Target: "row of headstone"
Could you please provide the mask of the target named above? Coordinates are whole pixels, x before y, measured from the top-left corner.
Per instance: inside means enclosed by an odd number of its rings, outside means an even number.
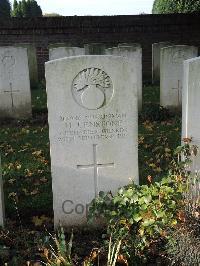
[[[104,55],[121,56],[127,58],[134,64],[136,71],[133,72],[135,82],[137,87],[138,95],[138,104],[139,112],[142,108],[142,49],[140,45],[141,44],[131,43],[133,44],[127,43],[122,43],[117,46],[118,47],[107,48],[107,50],[104,44],[95,43],[91,43],[93,44],[87,44],[83,47],[85,48],[76,47],[60,46],[57,44],[55,46],[51,46],[49,50],[49,60],[53,60],[65,57],[75,56],[82,55]]]
[[[31,44],[18,44],[19,47],[1,47],[0,50],[1,57],[0,92],[0,117],[3,118],[9,117],[16,118],[27,118],[31,116],[31,106],[30,85],[34,87],[38,81],[36,51],[35,47]],[[153,45],[153,82],[157,82],[159,79],[159,73],[161,73],[160,86],[160,104],[173,110],[181,108],[182,73],[182,65],[184,60],[190,58],[197,56],[197,48],[189,46],[168,46],[172,43],[167,42],[165,43],[158,43]],[[138,89],[138,106],[140,111],[142,108],[142,50],[140,44],[120,44],[116,47],[106,49],[105,45],[99,44],[87,44],[84,48],[74,47],[68,47],[67,44],[60,45],[62,44],[53,45],[49,53],[50,61],[59,58],[80,55],[96,55],[94,54],[105,55],[105,54],[126,57],[135,62],[135,68],[138,70],[135,73],[135,79]],[[28,73],[30,73],[30,84],[29,86],[29,78]],[[27,55],[28,57],[28,68],[27,65]],[[24,52],[22,51],[22,47],[24,47]]]
[[[198,56],[198,48],[193,46],[183,45],[173,45],[168,42],[163,42],[159,43],[152,44],[152,81],[154,85],[160,82],[160,105],[169,109],[172,111],[181,110],[182,106],[182,98],[183,76],[183,62],[188,59],[194,58]]]
[[[129,184],[131,178],[138,184],[138,149],[137,145],[138,131],[138,90],[136,77],[138,72],[136,60],[131,60],[125,56],[118,56],[118,47],[117,50],[117,56],[103,55],[86,55],[63,58],[47,62],[46,65],[46,78],[50,142],[53,191],[54,221],[56,228],[60,223],[65,226],[83,225],[86,221],[87,212],[91,200],[98,196],[100,191],[111,191],[115,193],[119,187]]]

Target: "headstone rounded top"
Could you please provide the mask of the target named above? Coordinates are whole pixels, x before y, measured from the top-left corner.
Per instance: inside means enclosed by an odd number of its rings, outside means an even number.
[[[78,104],[87,109],[92,110],[96,110],[106,105],[111,101],[113,94],[113,87],[111,79],[104,71],[98,68],[87,68],[78,73],[76,77],[74,79],[72,85],[72,94],[74,99]]]

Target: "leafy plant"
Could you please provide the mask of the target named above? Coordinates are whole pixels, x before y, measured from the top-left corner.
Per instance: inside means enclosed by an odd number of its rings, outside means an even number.
[[[107,193],[101,192],[98,197],[92,203],[90,210],[90,219],[95,219],[104,218],[108,225],[108,234],[112,234],[114,239],[122,239],[122,249],[126,254],[130,258],[134,261],[141,258],[143,259],[148,252],[151,251],[151,247],[161,239],[165,242],[169,237],[169,229],[175,227],[180,219],[180,215],[179,215],[184,208],[183,194],[187,189],[187,180],[189,173],[187,169],[190,162],[190,155],[197,149],[188,142],[187,141],[183,147],[178,147],[175,153],[176,158],[172,162],[171,166],[172,168],[169,174],[159,182],[152,183],[150,176],[149,179],[150,185],[140,185],[132,184],[120,189],[116,195],[112,195],[112,192]],[[180,159],[181,157],[185,159],[182,162]]]

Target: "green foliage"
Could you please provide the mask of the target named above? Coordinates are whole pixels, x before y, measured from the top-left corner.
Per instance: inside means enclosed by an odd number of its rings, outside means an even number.
[[[35,0],[22,0],[18,2],[16,1],[18,0],[14,0],[13,7],[12,16],[15,17],[40,17],[42,16],[42,12],[41,8],[37,3]]]
[[[155,0],[153,6],[152,13],[156,14],[175,13],[184,13],[199,12],[200,10],[200,1],[198,0]]]
[[[10,17],[11,9],[10,2],[7,0],[0,0],[0,18],[8,18]]]
[[[126,253],[126,255],[134,261],[138,258],[141,258],[148,253],[147,249],[151,250],[151,245],[161,239],[166,240],[169,236],[169,229],[175,227],[178,222],[178,214],[183,208],[183,194],[187,189],[187,183],[188,173],[187,168],[190,163],[190,156],[192,151],[195,151],[196,147],[192,146],[187,142],[184,147],[178,147],[178,148],[175,154],[176,158],[171,162],[172,169],[167,177],[163,178],[160,182],[151,183],[151,178],[149,178],[150,185],[140,185],[132,184],[120,189],[117,194],[113,196],[111,193],[107,193],[101,192],[98,198],[93,201],[90,210],[90,219],[93,220],[95,218],[105,219],[108,225],[108,234],[112,234],[117,239],[122,239],[122,248]],[[185,155],[184,162],[180,161],[180,156]]]
[[[44,250],[45,265],[48,266],[72,266],[73,264],[71,257],[71,253],[73,237],[73,232],[69,241],[69,242],[66,241],[65,236],[64,229],[61,227],[58,231],[58,233],[56,237],[51,236],[54,242],[55,248],[53,248],[50,244],[50,249],[47,248],[45,249]]]

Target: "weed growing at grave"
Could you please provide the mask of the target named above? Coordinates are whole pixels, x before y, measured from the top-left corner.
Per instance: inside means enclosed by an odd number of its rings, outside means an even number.
[[[104,219],[108,225],[107,232],[113,235],[116,240],[120,238],[122,240],[121,247],[122,252],[132,261],[132,266],[142,261],[144,262],[148,255],[152,255],[155,251],[156,246],[160,243],[166,243],[170,236],[170,229],[174,229],[180,221],[184,210],[184,192],[187,192],[189,173],[188,168],[191,162],[190,155],[196,155],[197,149],[195,146],[191,145],[189,140],[187,139],[183,147],[178,147],[175,152],[176,159],[172,160],[171,165],[171,169],[168,175],[159,182],[152,183],[152,179],[150,175],[148,178],[150,185],[143,185],[139,186],[134,183],[119,190],[117,194],[113,196],[112,193],[107,193],[101,192],[98,198],[94,200],[90,209],[90,219]],[[184,157],[183,161],[179,158]]]
[[[73,263],[72,254],[72,250],[73,232],[69,241],[68,243],[66,240],[64,230],[61,226],[57,231],[57,236],[52,236],[50,233],[50,237],[53,242],[54,243],[50,244],[50,240],[48,241],[49,245],[49,248],[43,248],[43,252],[42,257],[43,258],[42,263],[47,266],[71,266],[76,265]],[[118,257],[121,245],[121,240],[119,240],[113,243],[113,241],[112,237],[110,237],[106,263],[107,264],[103,263],[103,265],[111,266],[115,266],[119,259],[119,257]],[[102,265],[102,261],[100,262],[101,249],[96,248],[92,250],[92,251],[88,257],[86,257],[81,265],[86,266]]]
[[[52,240],[53,240],[56,247],[55,250],[51,244],[49,249],[47,248],[44,249],[43,256],[45,261],[45,265],[48,266],[72,266],[73,264],[71,256],[72,242],[73,238],[73,234],[72,232],[71,237],[68,243],[66,242],[64,231],[62,227],[60,227],[59,231],[58,229],[57,237],[51,236]]]

